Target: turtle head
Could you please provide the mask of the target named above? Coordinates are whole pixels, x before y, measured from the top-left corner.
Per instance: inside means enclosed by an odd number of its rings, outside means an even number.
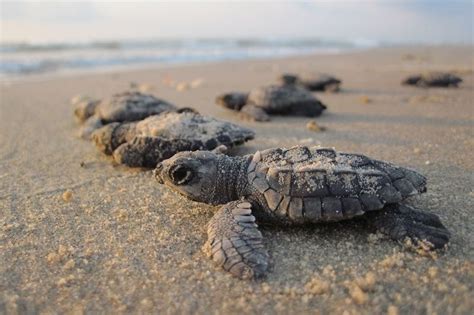
[[[418,84],[418,82],[422,79],[421,75],[413,75],[415,76],[411,76],[402,81],[402,84],[407,85],[414,85]]]
[[[169,159],[163,161],[157,165],[154,174],[159,183],[164,184],[190,199],[195,201],[214,204],[216,201],[216,192],[219,184],[217,179],[218,173],[219,154],[207,151],[187,151],[183,152],[179,152]]]
[[[230,92],[232,93],[227,93],[220,95],[216,98],[216,103],[226,108],[238,111],[247,103],[248,94],[247,93],[235,92]]]
[[[298,76],[297,76],[293,74],[285,73],[286,74],[282,74],[278,79],[278,83],[282,85],[294,85],[298,83]]]

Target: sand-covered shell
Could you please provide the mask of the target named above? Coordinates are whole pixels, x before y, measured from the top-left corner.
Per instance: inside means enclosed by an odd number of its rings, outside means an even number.
[[[155,167],[158,161],[169,158],[180,151],[212,150],[221,145],[231,148],[254,138],[255,133],[249,129],[235,124],[199,114],[195,112],[167,112],[152,116],[138,122],[108,124],[94,132],[93,137],[96,146],[103,152],[107,154],[113,154],[116,161],[129,166]]]
[[[270,114],[274,113],[278,114],[291,113],[296,113],[300,111],[304,113],[309,110],[314,110],[320,114],[326,107],[309,91],[301,87],[293,85],[271,85],[269,86],[262,87],[251,90],[248,96],[247,103],[263,108],[266,112]]]
[[[252,130],[223,120],[216,119],[212,117],[191,112],[178,113],[174,112],[169,112],[162,115],[155,115],[141,121],[136,124],[136,134],[139,136],[159,136],[170,140],[185,139],[195,142],[202,143],[202,147],[211,150],[220,145],[225,145],[229,147],[241,144],[253,138],[255,134]]]
[[[323,73],[311,72],[304,72],[300,74],[284,74],[279,77],[278,82],[285,84],[297,84],[311,91],[324,91],[335,92],[339,90],[342,81],[339,79],[331,75]]]
[[[408,197],[425,191],[426,179],[415,171],[372,159],[362,155],[342,153],[326,148],[297,146],[289,149],[271,149],[259,152],[254,155],[248,167],[248,180],[256,192],[261,195],[269,210],[277,216],[299,222],[336,221],[353,217],[369,211],[382,209],[387,203],[397,203]]]
[[[135,121],[140,120],[149,116],[159,114],[166,111],[176,110],[176,106],[156,97],[152,95],[134,91],[130,91],[113,95],[110,99],[106,99],[100,102],[96,110],[96,111],[101,119],[106,122],[114,122]]]
[[[414,85],[422,87],[457,87],[462,81],[462,79],[454,74],[441,72],[426,72],[428,73],[423,73],[410,76],[403,80],[401,84],[410,85]]]
[[[135,121],[143,119],[149,116],[159,114],[166,111],[172,111],[178,108],[170,103],[154,96],[136,91],[128,91],[115,94],[112,97],[99,101],[88,98],[83,98],[72,103],[76,106],[75,114],[79,121],[84,121],[95,114],[104,124],[115,122]]]

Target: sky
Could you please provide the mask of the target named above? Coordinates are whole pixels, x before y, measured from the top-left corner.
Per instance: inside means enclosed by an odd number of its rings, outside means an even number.
[[[28,2],[19,0],[13,1],[0,0],[0,15],[1,19],[0,42],[17,42],[40,43],[105,41],[111,40],[175,38],[278,38],[298,37],[319,38],[342,40],[369,40],[393,43],[473,43],[473,0],[342,0],[288,1],[133,1],[32,1]]]

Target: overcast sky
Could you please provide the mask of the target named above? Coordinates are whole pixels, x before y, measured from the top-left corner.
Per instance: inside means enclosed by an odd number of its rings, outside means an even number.
[[[69,42],[82,41],[159,38],[166,37],[194,38],[213,37],[322,37],[332,39],[356,39],[395,42],[456,43],[473,43],[473,21],[474,9],[472,0],[378,0],[276,1],[174,1],[167,2],[149,1],[40,1],[30,2],[1,0],[1,41],[23,41],[37,43],[65,41]]]

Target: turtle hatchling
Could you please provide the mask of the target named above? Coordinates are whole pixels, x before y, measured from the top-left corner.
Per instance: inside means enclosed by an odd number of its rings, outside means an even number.
[[[307,116],[312,117],[319,116],[327,107],[318,100],[311,92],[304,88],[291,83],[290,84],[272,85],[254,89],[249,93],[233,92],[224,94],[217,97],[216,103],[229,109],[241,112],[242,116],[257,121],[269,121],[269,115],[277,114],[278,115],[286,115]]]
[[[418,210],[401,203],[406,198],[426,191],[426,178],[415,171],[357,154],[341,153],[325,148],[298,146],[288,149],[274,148],[241,157],[232,157],[208,151],[181,152],[157,165],[155,176],[158,181],[192,200],[215,205],[222,205],[207,226],[208,239],[204,248],[213,261],[235,276],[242,278],[252,278],[264,275],[267,269],[269,256],[264,246],[261,234],[256,223],[290,225],[307,224],[346,220],[360,216],[365,217],[371,225],[394,240],[403,241],[407,238],[413,241],[431,245],[431,249],[441,248],[448,242],[450,234],[436,215]]]
[[[322,73],[302,73],[301,75],[291,74],[287,73],[280,76],[278,80],[281,84],[296,84],[301,86],[311,91],[317,91],[336,92],[340,90],[341,80],[334,77],[330,75]]]
[[[95,131],[92,136],[97,148],[108,155],[113,155],[116,162],[132,167],[155,167],[158,162],[168,158],[181,151],[206,150],[212,150],[218,148],[229,148],[243,143],[254,138],[254,131],[228,122],[219,120],[193,112],[166,112],[159,115],[155,115],[137,122],[111,123]]]
[[[149,116],[159,114],[166,111],[180,111],[177,107],[163,100],[157,98],[152,95],[143,93],[136,91],[121,92],[123,93],[114,94],[111,98],[100,101],[86,97],[79,97],[73,98],[72,102],[75,107],[74,113],[79,122],[83,124],[80,133],[81,138],[89,139],[93,131],[107,124],[114,122],[120,122],[137,121],[145,118]],[[192,110],[184,108],[183,110]]]
[[[436,72],[427,72],[429,73],[424,73],[410,76],[401,82],[405,85],[413,85],[421,87],[457,87],[462,82],[461,78],[455,75],[450,73]]]

